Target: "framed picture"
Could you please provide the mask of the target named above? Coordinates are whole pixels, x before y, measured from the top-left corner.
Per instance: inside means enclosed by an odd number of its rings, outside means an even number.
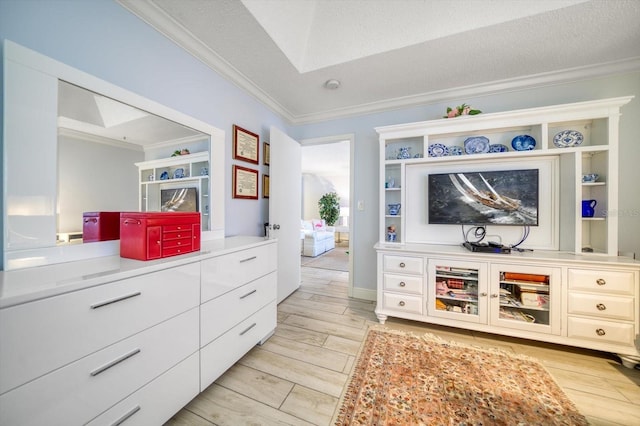
[[[264,142],[263,145],[263,164],[265,165],[269,165],[270,163],[270,146],[269,142]]]
[[[233,198],[248,199],[258,199],[258,171],[240,166],[234,164],[233,169]]]
[[[263,198],[269,198],[269,183],[270,185],[269,179],[269,175],[263,174],[263,178],[262,182],[263,188],[262,192],[263,194]]]
[[[233,158],[255,164],[259,164],[259,135],[244,129],[236,125],[233,125]]]
[[[177,188],[175,189],[161,189],[161,212],[198,212],[198,197],[196,188]]]

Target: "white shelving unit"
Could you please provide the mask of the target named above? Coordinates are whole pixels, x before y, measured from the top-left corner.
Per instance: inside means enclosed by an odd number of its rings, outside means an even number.
[[[135,163],[139,170],[140,211],[162,211],[161,190],[168,189],[195,188],[197,195],[197,209],[202,215],[202,230],[207,232],[210,228],[209,214],[210,210],[210,202],[209,153],[205,151],[191,154],[172,157],[168,158]]]
[[[557,219],[558,246],[560,250],[578,253],[590,252],[616,256],[618,252],[618,218],[614,213],[618,207],[618,128],[620,109],[634,97],[624,97],[561,105],[395,125],[376,128],[380,142],[380,242],[403,244],[414,230],[408,229],[403,210],[408,197],[424,197],[418,188],[410,188],[406,179],[407,166],[442,166],[469,163],[499,164],[505,160],[516,162],[545,158],[557,159],[559,167],[557,203],[554,202],[554,215]],[[509,148],[509,152],[433,157],[429,157],[429,146],[435,143],[464,150],[464,140],[473,136],[486,136],[492,145],[501,144]],[[583,143],[572,147],[557,147],[553,141],[555,135],[564,130],[576,130],[583,134]],[[536,141],[535,149],[528,151],[515,151],[511,146],[512,138],[524,134],[532,136]],[[582,202],[585,198],[597,200],[595,217],[582,218]],[[600,179],[593,183],[582,183],[582,174],[597,173]],[[400,214],[389,215],[389,204],[401,203]],[[388,229],[393,225],[397,231],[395,239],[388,238]]]

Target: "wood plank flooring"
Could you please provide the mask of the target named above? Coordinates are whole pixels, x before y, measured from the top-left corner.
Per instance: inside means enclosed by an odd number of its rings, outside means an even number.
[[[172,418],[166,425],[212,426],[267,425],[329,425],[368,326],[377,323],[372,302],[347,298],[348,273],[344,272],[303,266],[301,287],[278,306],[278,324],[275,334],[262,346],[256,346],[234,366]],[[541,361],[570,398],[593,425],[640,425],[640,371],[625,368],[610,354],[419,323],[390,318],[386,323],[388,327],[424,333],[430,332],[447,339],[529,355]]]

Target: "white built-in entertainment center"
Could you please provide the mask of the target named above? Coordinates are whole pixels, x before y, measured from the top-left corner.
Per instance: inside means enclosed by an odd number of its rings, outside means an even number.
[[[640,352],[637,344],[640,327],[640,262],[618,255],[618,131],[621,109],[633,96],[388,126],[376,128],[380,138],[380,222],[378,252],[378,283],[376,315],[382,324],[390,316],[617,353],[627,367],[640,362]],[[533,226],[493,224],[490,210],[468,195],[493,192],[492,198],[504,196],[487,184],[489,190],[459,183],[458,179],[470,174],[481,174],[534,170],[538,177]],[[487,216],[487,223],[462,225],[437,223],[429,217],[436,202],[446,210],[448,201],[436,200],[433,175],[450,175],[460,191],[457,197]],[[465,241],[492,242],[485,252],[471,251],[461,245]],[[596,200],[594,214],[583,213],[583,201],[591,204]],[[515,138],[528,142],[524,147]],[[595,180],[584,175],[598,174]]]

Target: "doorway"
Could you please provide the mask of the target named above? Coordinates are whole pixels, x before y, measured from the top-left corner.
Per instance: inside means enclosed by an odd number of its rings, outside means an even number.
[[[334,192],[339,196],[340,213],[336,223],[334,236],[335,248],[313,257],[301,255],[301,265],[308,267],[347,272],[349,276],[349,291],[352,287],[352,261],[353,219],[351,215],[351,202],[353,191],[352,163],[354,135],[340,135],[325,138],[301,140],[302,151],[301,161],[302,181],[302,220],[319,219],[318,206],[318,201],[325,193]],[[304,242],[301,234],[301,254]]]

